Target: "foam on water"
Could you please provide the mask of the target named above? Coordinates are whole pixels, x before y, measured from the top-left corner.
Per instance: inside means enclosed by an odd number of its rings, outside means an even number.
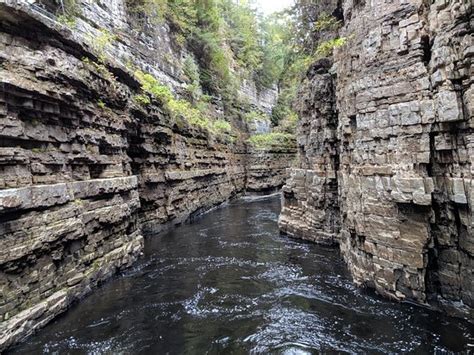
[[[99,289],[13,351],[17,353],[61,353],[76,352],[92,354],[113,353],[188,354],[219,353],[251,353],[308,354],[318,352],[379,353],[421,353],[466,351],[472,340],[473,325],[461,320],[447,317],[417,306],[391,302],[353,285],[337,249],[322,247],[281,236],[278,230],[279,196],[269,197],[246,197],[200,216],[192,223],[183,225],[170,232],[147,240],[145,257],[139,263]]]

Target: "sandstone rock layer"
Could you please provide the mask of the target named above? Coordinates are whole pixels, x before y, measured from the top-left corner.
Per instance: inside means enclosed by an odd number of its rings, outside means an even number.
[[[283,185],[285,169],[295,152],[259,152],[256,158],[245,143],[245,129],[241,127],[244,138],[234,142],[225,137],[216,136],[181,119],[172,119],[157,101],[143,108],[133,100],[140,86],[130,69],[122,64],[129,58],[136,58],[136,65],[149,71],[172,87],[180,88],[179,70],[162,59],[163,53],[170,53],[180,60],[180,53],[173,52],[166,27],[135,37],[124,10],[124,1],[111,1],[107,10],[95,3],[84,2],[84,15],[73,32],[57,21],[52,14],[16,1],[7,1],[0,4],[0,322],[0,351],[41,327],[98,284],[134,262],[143,251],[143,236],[154,234],[225,201],[246,189],[258,191]],[[98,33],[96,27],[107,28],[121,35],[105,63],[100,62],[87,37]],[[262,164],[271,164],[270,171],[262,168]],[[271,94],[264,104],[271,104]]]
[[[300,141],[299,163],[302,170],[290,170],[291,177],[284,189],[284,206],[280,223],[283,230],[297,236],[325,243],[329,240],[337,240],[356,284],[372,287],[387,297],[439,306],[472,318],[474,302],[473,204],[474,112],[472,14],[471,1],[369,1],[343,1],[344,25],[339,34],[349,39],[345,46],[336,50],[332,75],[310,71],[307,83],[312,94],[302,99],[303,117],[300,127],[301,137],[310,137]],[[330,94],[328,86],[332,79],[334,108],[328,111],[329,100],[322,93]],[[329,188],[328,177],[332,179]]]

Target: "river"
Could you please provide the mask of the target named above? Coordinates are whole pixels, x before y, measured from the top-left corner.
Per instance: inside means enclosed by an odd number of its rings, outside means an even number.
[[[473,328],[470,323],[411,305],[388,301],[371,292],[354,286],[337,250],[295,240],[279,234],[277,223],[280,206],[279,196],[267,198],[243,198],[209,212],[192,223],[182,225],[165,234],[146,240],[145,257],[132,268],[108,282],[11,352],[16,353],[166,354],[270,353],[285,354],[306,354],[321,352],[378,353],[466,351]]]

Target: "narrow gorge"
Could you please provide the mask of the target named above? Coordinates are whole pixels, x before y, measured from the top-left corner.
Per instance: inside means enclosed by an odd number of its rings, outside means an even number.
[[[166,268],[180,267],[179,257],[235,266],[238,271],[221,271],[228,279],[251,280],[243,270],[249,265],[269,267],[292,264],[298,257],[308,270],[310,263],[336,263],[340,256],[356,288],[344,283],[356,299],[402,317],[426,309],[458,318],[440,319],[460,331],[452,337],[463,347],[438,349],[472,351],[474,296],[474,157],[473,16],[471,0],[418,0],[374,1],[354,0],[296,1],[290,13],[261,20],[245,2],[169,0],[45,0],[39,1],[1,0],[0,13],[0,351],[10,349],[44,327],[87,295],[109,289],[96,289],[117,274],[140,268],[164,253]],[[282,207],[262,202],[262,209],[238,205],[214,214],[223,240],[207,252],[199,236],[214,228],[209,211],[247,195],[269,195],[281,192]],[[268,297],[266,281],[249,284],[262,294],[244,294],[235,309],[246,309]],[[376,347],[344,348],[345,339],[338,346],[325,344],[317,351],[367,352]],[[301,279],[286,270],[275,283],[288,283],[285,288],[303,287]],[[272,352],[263,339],[260,347],[223,347],[216,351]],[[154,347],[152,342],[147,350],[200,353],[209,348]],[[419,305],[410,310],[398,309],[378,296]],[[232,259],[220,245],[248,249]],[[233,297],[228,288],[236,280],[218,284],[227,291],[223,304]],[[243,239],[223,238],[235,226]],[[184,252],[166,245],[171,234]],[[321,251],[311,244],[295,244],[299,238],[323,246]],[[379,296],[359,295],[362,289],[374,289]],[[219,295],[219,287],[208,287],[200,291]],[[378,352],[399,352],[401,348],[379,348]],[[267,255],[263,240],[278,254]],[[167,289],[161,297],[173,298],[174,289]],[[342,276],[317,266],[334,279]],[[234,261],[252,254],[253,260]],[[103,348],[98,353],[123,350]],[[281,235],[275,236],[276,219]],[[111,302],[122,302],[110,295]]]

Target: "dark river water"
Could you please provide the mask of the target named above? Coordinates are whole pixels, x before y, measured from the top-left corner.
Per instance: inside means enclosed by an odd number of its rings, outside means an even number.
[[[370,292],[359,289],[353,285],[337,250],[306,243],[280,236],[277,225],[280,203],[278,195],[270,198],[241,199],[206,214],[193,223],[181,226],[166,234],[147,240],[144,258],[134,267],[103,286],[13,351],[18,353],[165,354],[236,354],[257,353],[300,354],[345,352],[354,353],[438,353],[468,350],[473,327],[469,323],[435,313],[419,307],[387,301]]]

